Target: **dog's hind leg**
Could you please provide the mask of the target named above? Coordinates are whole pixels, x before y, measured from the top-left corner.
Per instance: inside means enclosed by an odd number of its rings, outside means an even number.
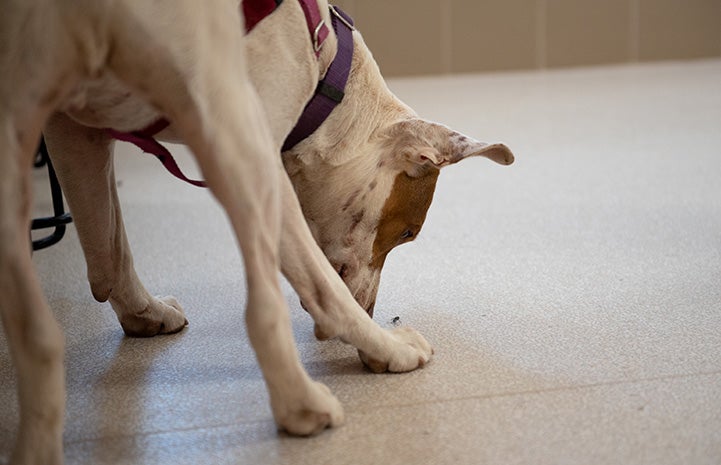
[[[423,366],[430,360],[433,350],[423,336],[409,328],[399,328],[389,331],[383,329],[369,317],[353,297],[346,285],[335,271],[311,235],[289,178],[285,177],[282,182],[283,202],[283,230],[281,238],[282,271],[291,283],[315,322],[316,337],[320,339],[339,338],[357,348],[362,361],[373,372],[407,372]]]
[[[0,313],[17,375],[20,422],[11,464],[58,464],[62,462],[62,444],[61,439],[65,400],[63,359],[64,351],[64,337],[47,304],[31,260],[31,248],[29,234],[31,199],[30,171],[41,128],[16,124],[17,120],[0,113]],[[35,123],[40,118],[31,118]]]
[[[272,410],[277,423],[291,433],[302,435],[314,434],[327,427],[339,424],[343,418],[341,406],[324,385],[312,381],[301,365],[294,341],[286,304],[280,288],[278,251],[281,223],[279,180],[283,171],[279,148],[272,141],[264,110],[248,76],[242,44],[242,26],[237,2],[214,2],[211,9],[193,0],[173,4],[176,15],[187,15],[195,21],[192,28],[172,17],[149,11],[134,20],[134,24],[119,27],[117,44],[110,62],[117,76],[129,85],[146,94],[173,122],[181,136],[194,153],[208,185],[225,210],[233,227],[244,258],[248,290],[246,321],[250,341],[254,349],[269,391]],[[162,6],[151,2],[142,4],[148,9]]]
[[[181,331],[187,323],[181,307],[173,297],[158,298],[151,296],[140,281],[134,269],[132,256],[125,231],[115,183],[112,148],[112,142],[106,131],[83,126],[63,114],[59,113],[52,116],[46,125],[44,132],[49,152],[70,208],[87,263],[88,277],[93,295],[97,300],[103,302],[109,300],[126,334],[130,336],[151,336]]]

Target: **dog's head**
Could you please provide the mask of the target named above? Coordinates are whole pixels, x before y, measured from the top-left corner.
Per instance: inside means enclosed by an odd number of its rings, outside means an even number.
[[[306,218],[316,240],[361,306],[372,316],[382,268],[389,252],[399,245],[413,240],[418,236],[431,203],[440,169],[472,156],[483,156],[505,165],[513,163],[513,154],[505,145],[480,142],[439,124],[423,120],[389,91],[371,55],[359,35],[355,32],[355,47],[352,68],[344,100],[316,132],[284,155],[284,163],[294,185]]]

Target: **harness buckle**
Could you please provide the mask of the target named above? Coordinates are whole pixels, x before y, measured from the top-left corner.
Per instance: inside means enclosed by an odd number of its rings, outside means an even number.
[[[313,34],[313,42],[314,52],[318,53],[322,47],[324,42],[320,39],[319,35],[321,30],[325,27],[325,21],[321,20],[316,27]]]
[[[340,12],[339,11],[335,5],[329,5],[329,9],[331,13],[341,21],[349,30],[354,31],[356,30],[352,22],[345,15]]]

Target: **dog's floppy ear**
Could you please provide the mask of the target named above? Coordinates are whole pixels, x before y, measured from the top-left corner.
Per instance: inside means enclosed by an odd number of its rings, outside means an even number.
[[[490,144],[473,139],[438,123],[429,122],[421,119],[411,119],[396,123],[389,129],[388,135],[393,139],[396,153],[404,159],[418,165],[432,166],[438,168],[456,163],[466,158],[474,156],[483,156],[503,165],[508,165],[514,162],[514,155],[507,146],[501,143]]]

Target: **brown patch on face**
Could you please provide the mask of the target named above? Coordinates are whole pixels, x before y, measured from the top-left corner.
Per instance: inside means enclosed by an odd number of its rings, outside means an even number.
[[[404,172],[397,175],[390,195],[384,205],[378,226],[376,238],[373,245],[373,261],[370,266],[378,269],[382,267],[386,256],[394,247],[407,240],[412,240],[420,231],[431,203],[439,173],[438,169],[426,169],[420,176],[412,177]],[[406,231],[411,231],[411,236],[406,238],[402,237]]]

